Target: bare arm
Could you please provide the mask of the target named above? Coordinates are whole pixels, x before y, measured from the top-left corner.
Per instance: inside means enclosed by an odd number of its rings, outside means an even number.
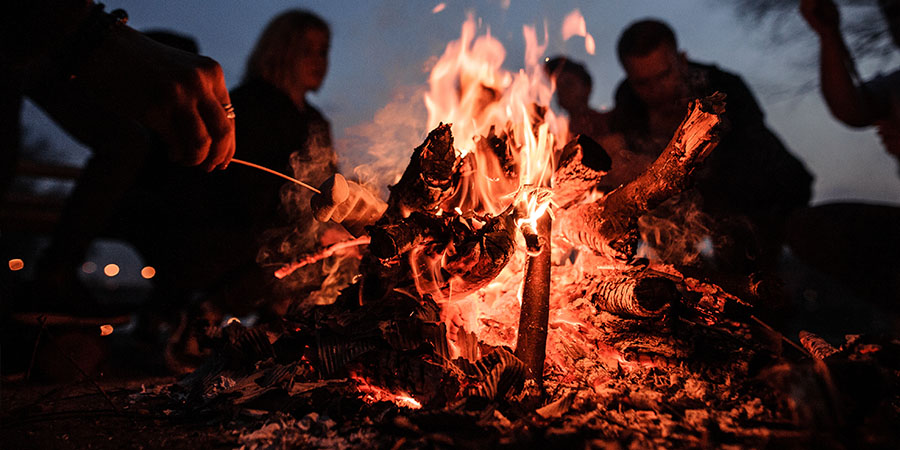
[[[803,17],[818,35],[820,44],[820,79],[821,91],[832,114],[839,120],[850,126],[859,127],[872,125],[879,117],[879,113],[862,87],[851,56],[840,32],[840,15],[832,0],[801,0],[800,7]]]

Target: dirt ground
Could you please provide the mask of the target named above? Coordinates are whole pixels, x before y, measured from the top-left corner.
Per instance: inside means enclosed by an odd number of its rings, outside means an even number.
[[[144,386],[155,386],[172,382],[172,378],[147,378],[143,379],[99,381],[97,385],[87,382],[68,384],[43,384],[27,383],[22,380],[3,380],[2,389],[2,421],[0,428],[0,441],[5,449],[163,449],[233,448],[237,446],[235,439],[220,423],[210,424],[199,418],[195,420],[173,419],[166,416],[164,407],[155,408],[143,402],[136,402],[132,396]],[[100,391],[99,385],[108,398]]]

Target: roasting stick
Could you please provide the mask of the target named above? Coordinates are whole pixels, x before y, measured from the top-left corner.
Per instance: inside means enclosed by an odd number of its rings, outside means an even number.
[[[283,178],[293,182],[314,192],[321,195],[321,191],[301,181],[283,174],[274,170],[249,162],[241,160],[236,158],[232,158],[231,162],[247,166],[258,169],[263,171]]]

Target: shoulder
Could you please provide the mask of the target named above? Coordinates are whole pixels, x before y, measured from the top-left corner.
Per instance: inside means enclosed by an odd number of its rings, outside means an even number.
[[[263,81],[251,79],[245,81],[229,92],[231,100],[235,107],[244,109],[249,108],[272,108],[276,107],[289,106],[293,107],[293,103],[288,96],[272,85]],[[236,113],[240,114],[240,110]]]
[[[716,65],[712,64],[705,64],[692,61],[688,64],[692,70],[702,73],[707,80],[709,87],[714,90],[725,90],[727,93],[727,89],[740,89],[749,90],[743,78],[739,75],[723,69]]]

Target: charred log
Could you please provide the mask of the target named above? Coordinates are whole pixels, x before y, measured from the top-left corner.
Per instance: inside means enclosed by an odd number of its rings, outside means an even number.
[[[525,379],[526,370],[522,362],[514,354],[504,347],[500,347],[477,361],[471,362],[463,358],[454,360],[454,364],[465,375],[464,396],[478,396],[493,400],[498,400],[503,398],[510,392],[520,389]]]
[[[807,331],[801,330],[799,333],[799,339],[804,348],[816,359],[823,360],[838,352],[839,350],[817,335]]]
[[[724,109],[724,94],[717,93],[708,97],[692,102],[689,113],[676,131],[674,136],[657,160],[638,178],[613,191],[597,203],[576,206],[560,214],[560,227],[566,238],[574,243],[584,245],[596,252],[628,260],[635,255],[638,240],[637,223],[638,218],[672,196],[684,190],[688,186],[690,173],[699,165],[718,143],[718,131]]]
[[[560,162],[553,178],[553,199],[558,206],[563,207],[573,204],[584,198],[610,169],[612,164],[611,158],[603,147],[588,136],[579,135],[565,146],[560,157]]]
[[[516,356],[524,362],[527,379],[535,380],[540,387],[543,380],[543,369],[546,351],[547,331],[549,316],[551,249],[550,245],[543,245],[539,254],[529,257],[526,264],[516,350]],[[548,213],[537,220],[537,230],[538,236],[544,238],[545,242],[549,242],[552,222]]]
[[[660,317],[669,306],[677,303],[680,299],[680,294],[675,283],[670,278],[642,272],[633,274],[622,274],[599,279],[592,282],[586,294],[597,309],[618,315],[640,318]]]
[[[450,124],[441,124],[429,133],[424,143],[415,149],[407,167],[397,184],[390,187],[389,207],[385,214],[388,220],[405,216],[411,211],[434,212],[444,200],[450,196],[456,183],[459,161],[454,148]],[[383,223],[385,216],[378,222]]]

